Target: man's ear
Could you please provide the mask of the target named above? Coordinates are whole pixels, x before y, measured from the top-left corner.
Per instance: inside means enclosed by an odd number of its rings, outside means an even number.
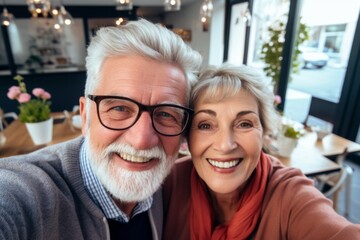
[[[86,98],[82,96],[79,100],[79,110],[82,122],[82,128],[81,126],[82,134],[84,137],[86,134],[87,128],[88,128],[86,112]]]

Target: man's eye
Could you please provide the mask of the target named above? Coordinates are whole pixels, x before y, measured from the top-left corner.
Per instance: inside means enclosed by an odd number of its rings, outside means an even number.
[[[108,111],[107,112],[108,117],[109,117],[113,119],[118,119],[116,120],[124,119],[136,116],[137,113],[136,110],[133,109],[128,107],[129,106],[120,105],[116,105],[118,106],[114,106],[110,107]]]
[[[162,111],[163,112],[158,112],[155,114],[159,117],[164,118],[169,118],[174,117],[172,115],[166,112]]]
[[[123,106],[117,106],[113,107],[109,110],[112,110],[122,112],[126,111],[126,108]]]

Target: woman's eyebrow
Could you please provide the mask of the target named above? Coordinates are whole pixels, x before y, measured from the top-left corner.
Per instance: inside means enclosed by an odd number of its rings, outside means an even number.
[[[193,115],[196,116],[198,114],[203,113],[208,114],[212,116],[217,116],[217,113],[215,111],[208,109],[204,109],[200,110]],[[249,114],[253,114],[258,115],[255,111],[249,110],[246,110],[238,112],[236,116],[239,117]]]
[[[193,115],[196,116],[198,114],[203,113],[208,114],[214,116],[216,116],[217,115],[215,111],[208,109],[203,109],[198,111]]]
[[[240,111],[237,115],[237,117],[240,117],[248,114],[252,114],[259,115],[257,113],[251,110],[248,110],[244,111]]]

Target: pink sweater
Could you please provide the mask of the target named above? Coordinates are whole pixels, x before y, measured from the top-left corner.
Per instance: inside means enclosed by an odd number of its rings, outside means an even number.
[[[337,214],[332,207],[332,202],[326,198],[313,186],[313,182],[296,169],[284,167],[277,159],[273,159],[262,207],[262,213],[259,220],[258,226],[253,233],[251,238],[260,240],[269,239],[279,240],[281,239],[302,240],[306,239],[327,240],[337,239],[341,240],[350,239],[360,239],[360,224],[354,224]],[[190,174],[193,166],[191,160],[188,158],[178,162],[170,175],[164,185],[164,208],[165,212],[164,239],[190,240],[189,229],[190,191]]]

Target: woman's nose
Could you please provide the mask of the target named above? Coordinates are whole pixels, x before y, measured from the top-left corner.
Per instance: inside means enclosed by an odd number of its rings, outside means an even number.
[[[215,150],[223,152],[229,152],[237,148],[238,146],[237,142],[235,140],[233,132],[231,129],[227,129],[225,130],[221,130],[217,132],[219,133],[215,135],[213,146]]]

